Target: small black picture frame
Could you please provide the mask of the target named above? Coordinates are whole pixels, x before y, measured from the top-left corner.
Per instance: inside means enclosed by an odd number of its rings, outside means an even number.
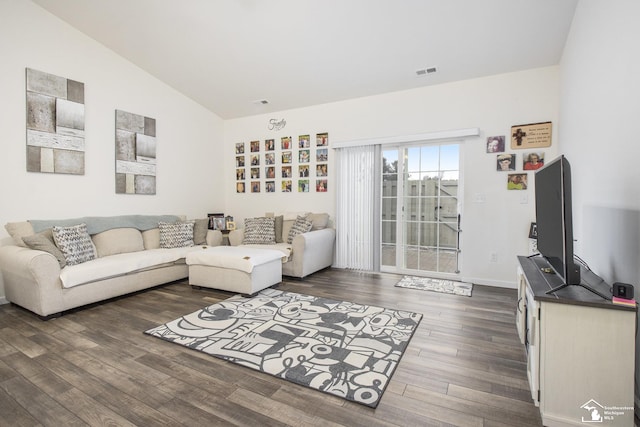
[[[212,230],[220,229],[219,228],[220,223],[224,224],[224,213],[209,213],[208,215],[207,213],[208,219],[208,228]],[[222,221],[219,220],[222,219]]]
[[[529,234],[529,238],[533,239],[537,239],[538,235],[537,230],[537,223],[535,222],[531,222],[530,227]]]

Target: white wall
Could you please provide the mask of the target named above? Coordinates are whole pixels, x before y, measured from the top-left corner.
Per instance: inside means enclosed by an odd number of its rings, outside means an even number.
[[[1,148],[0,165],[0,193],[2,197],[0,224],[30,219],[65,218],[89,215],[150,214],[184,214],[190,217],[204,217],[208,211],[224,210],[223,189],[222,160],[216,153],[222,144],[223,122],[220,118],[120,57],[29,1],[19,0],[2,0],[0,7],[0,91],[2,98],[0,109]],[[25,68],[31,68],[85,83],[85,126],[86,132],[85,175],[63,175],[26,172],[25,123]],[[115,195],[115,177],[114,118],[116,109],[155,118],[157,122],[157,195]],[[0,301],[5,294],[0,281]],[[8,234],[1,227],[0,239]]]
[[[594,0],[581,0],[578,5],[561,64],[560,148],[572,164],[574,233],[577,240],[575,252],[585,259],[593,270],[611,284],[617,281],[634,284],[637,298],[640,293],[640,172],[638,165],[640,154],[640,135],[637,124],[640,117],[640,57],[638,53],[640,3],[636,0],[617,0],[613,3]],[[636,407],[640,402],[640,345],[636,344]],[[625,402],[610,402],[609,405],[620,405]]]
[[[528,226],[535,218],[533,188],[526,191],[506,191],[506,174],[497,172],[495,154],[486,154],[486,136],[509,135],[511,125],[552,120],[554,125],[553,146],[544,150],[548,159],[555,157],[559,94],[559,75],[557,67],[543,68],[345,101],[270,114],[225,121],[225,184],[227,212],[241,222],[244,217],[262,215],[266,212],[299,211],[325,211],[335,216],[335,176],[333,168],[336,154],[332,149],[329,154],[329,192],[324,194],[314,193],[280,193],[239,194],[235,192],[234,143],[275,138],[278,145],[281,136],[292,136],[295,144],[298,135],[329,131],[330,147],[336,142],[414,134],[477,127],[481,129],[481,137],[465,141],[463,149],[464,196],[462,273],[465,279],[475,282],[503,286],[515,287],[516,255],[528,253]],[[270,119],[285,119],[287,127],[277,132],[268,130]],[[497,254],[498,262],[489,262],[491,251]],[[520,164],[522,151],[515,150]],[[483,197],[484,203],[474,201]]]
[[[640,38],[640,27],[635,24],[640,17],[640,3],[633,0],[622,0],[606,3],[590,0],[582,0],[578,6],[562,61],[560,148],[572,164],[576,249],[597,273],[609,281],[625,281],[636,285],[640,278],[640,172],[637,164],[640,153],[640,134],[637,126],[640,115],[640,57],[637,53],[637,42]]]
[[[554,124],[554,145],[547,151],[547,159],[555,156],[557,139],[559,76],[556,66],[346,101],[222,122],[219,118],[33,4],[18,0],[4,0],[0,17],[0,53],[3,59],[0,83],[4,102],[1,107],[0,121],[3,131],[0,182],[4,202],[0,217],[2,223],[27,219],[135,213],[183,213],[193,218],[215,210],[233,215],[239,220],[269,211],[302,210],[335,212],[334,152],[330,150],[329,193],[235,194],[234,147],[236,142],[246,142],[290,135],[295,139],[300,134],[329,132],[331,149],[332,142],[425,133],[473,127],[481,128],[481,136],[465,142],[463,150],[464,198],[462,271],[467,281],[514,287],[515,256],[528,251],[527,231],[533,218],[533,188],[523,192],[506,191],[506,176],[495,171],[495,155],[485,154],[485,138],[491,135],[509,135],[510,125],[551,120]],[[85,83],[86,121],[86,175],[78,176],[27,173],[25,162],[25,117],[24,70],[26,66]],[[113,132],[115,108],[156,118],[158,125],[158,194],[154,196],[116,195],[114,189],[114,149]],[[271,118],[287,120],[287,126],[279,132],[268,131],[268,123]],[[491,251],[498,255],[497,263],[488,262]],[[224,147],[220,142],[224,132]]]

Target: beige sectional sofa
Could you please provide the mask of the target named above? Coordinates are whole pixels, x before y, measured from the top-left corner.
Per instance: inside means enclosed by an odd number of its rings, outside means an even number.
[[[207,229],[207,220],[183,221],[185,217],[172,215],[154,216],[140,215],[109,217],[89,217],[64,220],[12,222],[5,226],[11,237],[3,240],[0,249],[0,266],[7,300],[44,317],[51,316],[78,307],[188,277],[188,267],[185,262],[186,255],[191,251],[200,249],[202,245],[217,246],[223,244],[221,231]],[[56,240],[51,238],[53,227],[70,227],[76,224],[86,224],[86,230],[95,249],[95,258],[72,265],[65,265],[65,253],[56,252]],[[193,241],[176,242],[169,239],[173,224],[192,223]]]
[[[317,271],[333,265],[335,242],[335,229],[331,226],[328,213],[302,213],[292,212],[272,216],[275,224],[273,240],[269,243],[245,243],[245,228],[234,230],[229,233],[229,239],[230,245],[235,246],[241,245],[259,248],[280,250],[288,259],[282,266],[282,275],[303,278]],[[288,242],[289,233],[299,217],[303,217],[311,223],[311,227],[309,231],[298,233]]]

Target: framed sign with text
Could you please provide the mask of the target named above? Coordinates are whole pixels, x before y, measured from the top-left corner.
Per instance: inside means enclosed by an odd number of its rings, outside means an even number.
[[[552,122],[543,122],[538,123],[519,125],[511,126],[511,149],[526,149],[546,147],[551,146]]]

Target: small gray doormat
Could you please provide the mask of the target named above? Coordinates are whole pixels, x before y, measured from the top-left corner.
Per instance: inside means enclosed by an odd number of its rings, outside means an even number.
[[[466,283],[449,280],[437,279],[424,277],[410,276],[405,276],[394,286],[399,287],[423,290],[466,296],[471,297],[473,285],[470,283]]]

